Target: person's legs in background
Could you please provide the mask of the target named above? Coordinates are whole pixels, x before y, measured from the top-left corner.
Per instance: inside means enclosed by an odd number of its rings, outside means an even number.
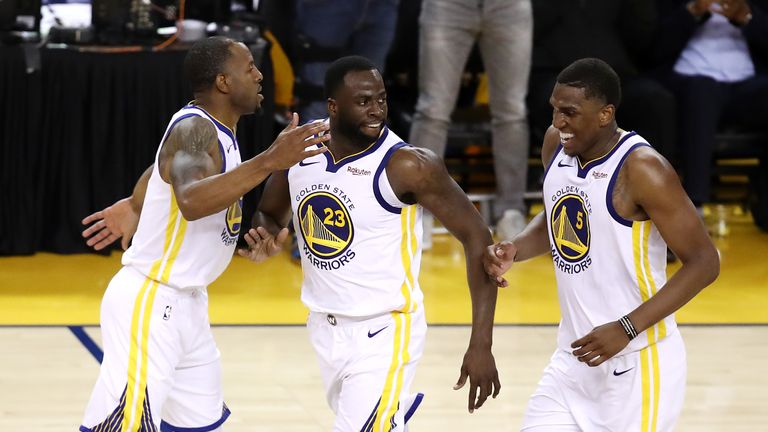
[[[532,10],[530,0],[488,0],[483,5],[483,19],[479,41],[483,61],[489,81],[489,97],[492,119],[492,141],[497,193],[497,199],[494,206],[494,217],[497,221],[496,234],[503,240],[509,240],[523,230],[526,224],[524,194],[526,190],[529,131],[525,104],[531,60],[532,40]]]
[[[675,157],[677,133],[676,129],[677,121],[676,103],[674,95],[657,81],[643,77],[622,79],[622,102],[617,114],[619,126],[627,130],[634,130],[648,141],[653,147],[673,164],[677,164]]]
[[[414,145],[432,150],[442,158],[445,150],[449,122],[457,100],[461,77],[477,34],[479,22],[479,11],[477,4],[453,0],[424,0],[420,17],[419,48],[419,95],[408,142]],[[432,217],[425,212],[424,219],[424,249],[431,247]]]
[[[701,76],[684,76],[675,73],[671,80],[670,87],[675,93],[677,101],[679,124],[679,137],[680,151],[678,152],[684,188],[695,205],[699,207],[710,200],[711,179],[712,171],[712,160],[715,143],[715,138],[721,118],[726,95],[727,84],[720,83],[710,78]]]
[[[764,101],[768,99],[768,76],[762,75],[758,75],[743,81],[735,83],[729,85],[729,90],[725,109],[723,113],[723,121],[726,126],[733,126],[746,131],[768,131],[768,106]]]
[[[301,124],[312,120],[327,117],[327,105],[323,95],[324,76],[327,68],[334,60],[345,55],[350,39],[360,18],[363,0],[296,0],[296,30],[299,35],[296,48],[297,70],[296,96],[299,100],[299,114]]]
[[[350,50],[349,54],[362,56],[372,61],[383,75],[387,55],[394,39],[398,15],[398,6],[399,0],[366,0],[359,20],[352,35]]]

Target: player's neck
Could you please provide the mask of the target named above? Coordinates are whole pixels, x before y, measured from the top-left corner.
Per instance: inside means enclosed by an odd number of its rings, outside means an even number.
[[[614,127],[609,129],[607,133],[599,138],[596,143],[590,149],[579,155],[579,158],[583,164],[599,158],[607,154],[616,144],[621,136],[620,130],[615,124]]]
[[[236,130],[236,126],[240,116],[236,114],[231,110],[221,106],[218,104],[204,98],[195,98],[194,105],[204,110],[216,120],[234,132]]]
[[[360,137],[351,137],[338,130],[331,128],[331,139],[327,145],[334,159],[338,161],[351,155],[359,153],[363,151],[371,145],[375,141],[371,141],[368,139],[363,139]]]

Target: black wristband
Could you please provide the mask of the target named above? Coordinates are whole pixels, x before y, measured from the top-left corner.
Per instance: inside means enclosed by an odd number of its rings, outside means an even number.
[[[629,318],[625,315],[618,320],[625,332],[627,336],[630,341],[634,339],[638,334]]]

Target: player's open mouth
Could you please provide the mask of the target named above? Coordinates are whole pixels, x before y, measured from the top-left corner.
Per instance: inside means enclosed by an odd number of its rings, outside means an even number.
[[[372,129],[376,129],[376,130],[380,129],[383,123],[382,122],[379,122],[375,123],[367,123],[363,125],[363,127]]]
[[[574,135],[573,133],[568,133],[560,132],[560,135],[559,133],[561,143],[564,145],[568,143],[573,139]]]

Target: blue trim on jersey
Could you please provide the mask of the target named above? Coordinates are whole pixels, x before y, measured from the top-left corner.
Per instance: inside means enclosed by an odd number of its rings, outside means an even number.
[[[641,142],[633,145],[622,157],[614,171],[609,182],[606,194],[606,203],[609,214],[619,223],[628,227],[632,227],[633,221],[625,219],[618,214],[615,209],[612,202],[613,190],[619,173],[624,162],[631,152],[640,147],[646,146],[650,147],[649,143]]]
[[[191,107],[198,109],[208,117],[220,131],[224,133],[229,136],[235,146],[237,147],[236,139],[232,131],[226,126],[217,120],[212,116],[205,110],[199,106],[195,105],[191,105]]]
[[[102,364],[103,356],[103,352],[97,344],[84,330],[82,326],[68,326],[69,329],[98,362]]]
[[[92,430],[86,427],[81,425],[79,428],[79,432],[93,432]]]
[[[334,159],[330,151],[326,151],[324,154],[327,160],[326,172],[336,173],[341,167],[347,164],[360,159],[376,151],[383,143],[388,135],[388,128],[384,126],[381,134],[374,144],[361,152],[344,158],[337,162]]]
[[[179,427],[173,426],[168,423],[164,421],[161,421],[161,425],[160,432],[208,432],[213,430],[217,428],[223,424],[230,414],[230,411],[225,403],[222,412],[222,416],[219,420],[212,424],[207,426],[199,427],[193,427],[189,428],[185,427]]]
[[[225,173],[226,171],[226,155],[224,147],[222,141],[217,139],[222,159],[222,168],[221,173]]]
[[[379,180],[388,162],[391,158],[394,152],[404,147],[408,147],[409,145],[403,142],[399,142],[391,147],[384,156],[374,175],[373,182],[373,190],[375,198],[384,209],[392,213],[397,214],[401,214],[401,208],[398,208],[391,205],[383,198],[379,186]]]
[[[589,171],[593,168],[605,162],[620,148],[623,143],[631,137],[636,135],[636,132],[633,131],[628,133],[622,138],[619,141],[608,153],[599,158],[593,160],[589,162],[582,166],[581,162],[577,157],[578,169],[578,177],[582,178],[586,178]]]
[[[407,423],[412,416],[420,405],[424,397],[424,393],[418,393],[413,403],[406,413],[405,414],[404,419],[404,423]]]
[[[546,167],[545,170],[544,174],[543,179],[546,179],[547,174],[550,168],[554,162],[556,158],[560,153],[562,148],[563,148],[562,143],[558,143],[558,145],[556,148],[554,153]]]
[[[174,120],[168,128],[166,133],[161,141],[161,147],[167,139],[173,129],[180,121],[193,116],[201,117],[199,114],[195,113],[189,113],[181,116]]]

